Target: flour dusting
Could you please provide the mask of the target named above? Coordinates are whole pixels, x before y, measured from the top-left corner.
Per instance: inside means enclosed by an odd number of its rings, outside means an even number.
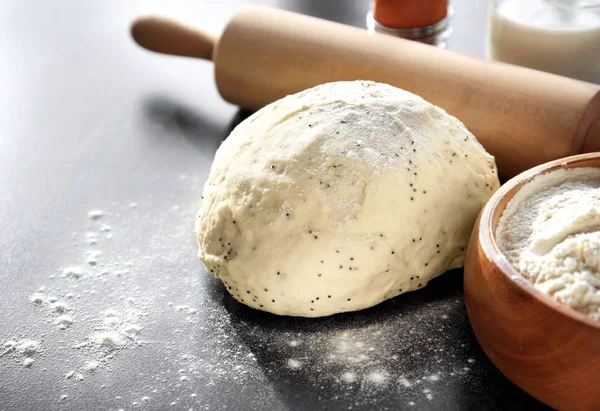
[[[26,378],[33,378],[37,371],[53,377],[61,388],[47,401],[59,408],[76,404],[83,390],[93,390],[111,396],[117,405],[112,409],[162,409],[171,405],[175,409],[211,409],[207,398],[262,398],[248,407],[261,410],[264,401],[277,401],[277,391],[293,383],[302,394],[325,398],[332,389],[337,397],[331,398],[330,409],[341,409],[340,404],[351,405],[355,409],[376,409],[386,394],[405,399],[398,407],[435,405],[439,391],[471,379],[474,358],[457,362],[455,358],[467,358],[472,347],[454,343],[453,311],[463,309],[462,302],[453,297],[413,306],[411,313],[388,306],[395,314],[386,319],[379,314],[367,321],[360,313],[350,314],[345,319],[303,322],[302,327],[288,326],[298,319],[280,318],[255,318],[255,312],[234,302],[216,281],[204,276],[200,264],[195,261],[190,223],[193,219],[195,204],[174,207],[170,198],[159,215],[149,213],[149,200],[102,205],[102,216],[94,219],[84,214],[65,230],[66,246],[63,260],[38,283],[32,285],[21,297],[32,319],[19,330],[0,330],[0,367],[14,367]],[[144,383],[120,387],[110,383],[121,378],[130,378],[131,364],[147,362],[153,369],[136,368],[136,378]],[[356,321],[348,322],[349,316],[356,316]]]
[[[573,169],[561,169],[537,176],[522,187],[509,202],[499,221],[496,236],[498,246],[514,267],[533,283],[534,287],[563,304],[572,308],[595,320],[600,320],[600,168],[575,168]]]
[[[288,367],[292,369],[297,369],[301,367],[301,362],[295,359],[289,359],[287,362]]]
[[[88,212],[88,217],[93,220],[97,220],[102,218],[105,214],[105,212],[101,210],[92,210]]]

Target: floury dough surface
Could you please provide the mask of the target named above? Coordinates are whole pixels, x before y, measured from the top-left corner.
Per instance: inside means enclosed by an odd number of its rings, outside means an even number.
[[[276,314],[314,317],[367,308],[393,297],[425,286],[428,281],[449,269],[462,266],[466,247],[473,224],[480,210],[499,185],[494,158],[486,152],[462,123],[439,108],[408,92],[387,85],[363,81],[324,84],[282,99],[262,109],[235,128],[216,153],[196,222],[200,258],[209,273],[221,279],[232,296],[246,305]]]
[[[600,168],[576,168],[568,170],[558,170],[538,176],[522,187],[508,204],[498,224],[496,235],[498,246],[512,264],[523,274],[531,280],[535,287],[562,303],[584,314],[593,319],[600,320]]]

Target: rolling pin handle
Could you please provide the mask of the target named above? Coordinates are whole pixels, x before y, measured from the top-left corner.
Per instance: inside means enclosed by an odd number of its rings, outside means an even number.
[[[190,27],[178,22],[165,17],[148,15],[139,17],[131,23],[130,31],[132,36],[136,43],[145,48],[152,51],[166,54],[199,58],[207,60],[212,60],[213,50],[217,41],[215,36],[195,28]]]

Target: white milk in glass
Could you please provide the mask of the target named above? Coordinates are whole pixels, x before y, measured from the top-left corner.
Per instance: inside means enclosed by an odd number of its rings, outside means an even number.
[[[493,0],[489,12],[489,21],[486,50],[487,57],[494,60],[523,66],[600,84],[600,1],[534,0]]]

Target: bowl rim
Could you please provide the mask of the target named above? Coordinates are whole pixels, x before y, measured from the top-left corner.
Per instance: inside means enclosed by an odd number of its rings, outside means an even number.
[[[508,195],[514,195],[524,185],[538,176],[555,170],[564,168],[569,164],[569,168],[586,167],[586,165],[577,165],[595,159],[600,160],[600,152],[596,152],[571,156],[548,162],[523,172],[512,178],[500,187],[487,203],[481,213],[478,235],[482,250],[490,260],[499,270],[505,278],[543,305],[573,320],[600,331],[600,321],[589,318],[584,314],[557,301],[534,287],[532,282],[513,266],[497,245],[493,228],[494,215],[504,212],[504,208],[500,209],[500,201]]]

